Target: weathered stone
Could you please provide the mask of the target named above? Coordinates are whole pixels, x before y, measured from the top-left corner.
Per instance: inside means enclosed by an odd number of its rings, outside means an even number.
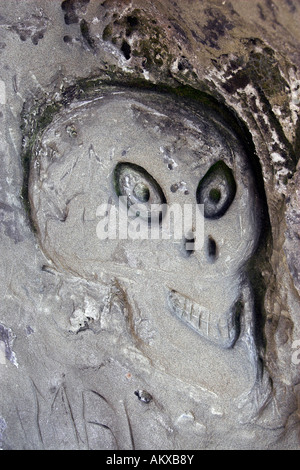
[[[0,336],[0,442],[3,449],[276,449],[299,449],[299,358],[300,332],[299,309],[299,144],[300,68],[299,2],[262,0],[251,5],[241,1],[166,2],[69,0],[59,1],[10,0],[1,6],[0,145],[2,168],[0,179],[1,289]],[[199,255],[195,249],[195,227],[189,227],[180,243],[158,240],[99,240],[97,206],[108,201],[107,212],[118,195],[129,196],[129,204],[157,202],[204,203],[204,243]],[[158,224],[163,221],[163,213],[156,216]],[[149,206],[144,221],[149,226]]]

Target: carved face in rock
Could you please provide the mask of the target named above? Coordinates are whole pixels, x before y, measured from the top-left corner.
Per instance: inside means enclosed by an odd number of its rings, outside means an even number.
[[[243,267],[254,251],[259,231],[257,195],[249,161],[242,145],[226,125],[203,104],[196,107],[188,104],[184,101],[153,92],[120,89],[103,91],[97,98],[88,101],[76,101],[59,113],[44,131],[36,147],[31,169],[29,194],[32,208],[32,215],[43,251],[57,267],[87,279],[99,280],[116,277],[125,283],[130,302],[143,313],[132,321],[140,338],[151,343],[150,336],[137,327],[144,314],[156,326],[152,328],[165,338],[186,331],[199,341],[203,341],[194,332],[223,348],[232,347],[238,336],[242,300],[241,283]],[[101,219],[97,213],[98,206],[105,203],[118,207],[119,195],[128,197],[129,204],[142,203],[151,211],[151,204],[186,205],[204,204],[204,241],[201,249],[187,250],[186,240],[118,239],[99,240],[96,227]],[[192,240],[195,235],[195,226],[191,225],[186,236]],[[149,220],[145,219],[140,221],[149,227]]]

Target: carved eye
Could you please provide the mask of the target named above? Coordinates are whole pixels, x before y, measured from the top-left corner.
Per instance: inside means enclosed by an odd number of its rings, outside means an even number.
[[[166,203],[166,199],[160,186],[152,176],[143,168],[137,165],[130,163],[121,162],[116,165],[114,172],[114,183],[116,194],[119,196],[126,196],[128,208],[135,204],[142,205],[146,212],[145,216],[149,220],[154,217],[153,208],[151,212],[151,204],[157,204],[161,205]]]
[[[217,219],[223,216],[231,205],[236,193],[236,185],[232,170],[222,161],[219,161],[213,164],[199,183],[196,194],[197,204],[204,204],[204,217],[211,219]]]

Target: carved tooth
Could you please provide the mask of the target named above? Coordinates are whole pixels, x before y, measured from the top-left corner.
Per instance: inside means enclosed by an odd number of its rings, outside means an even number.
[[[173,290],[169,292],[168,300],[171,311],[186,324],[198,333],[218,345],[225,348],[229,348],[233,346],[238,336],[238,329],[235,312],[237,301],[230,310],[224,313],[218,318],[216,322],[212,323],[210,319],[210,312],[204,307]]]
[[[200,319],[199,310],[197,307],[197,305],[192,302],[191,304],[191,308],[190,321],[192,326],[197,330],[201,329],[200,328]]]
[[[189,299],[185,298],[184,306],[182,314],[182,318],[184,321],[188,321],[188,316],[189,318],[188,311],[188,300]]]

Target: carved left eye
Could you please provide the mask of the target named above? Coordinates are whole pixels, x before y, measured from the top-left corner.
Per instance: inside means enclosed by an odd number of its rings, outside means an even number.
[[[114,172],[114,184],[117,196],[126,196],[128,208],[135,204],[143,205],[146,212],[146,217],[150,221],[151,217],[153,217],[151,205],[156,204],[166,204],[166,199],[160,186],[152,176],[143,168],[134,164],[125,162],[121,162],[116,165]]]
[[[213,164],[199,183],[196,194],[197,204],[204,204],[204,217],[211,219],[217,219],[223,216],[229,208],[233,201],[236,193],[236,183],[231,169],[222,161],[219,161]]]

